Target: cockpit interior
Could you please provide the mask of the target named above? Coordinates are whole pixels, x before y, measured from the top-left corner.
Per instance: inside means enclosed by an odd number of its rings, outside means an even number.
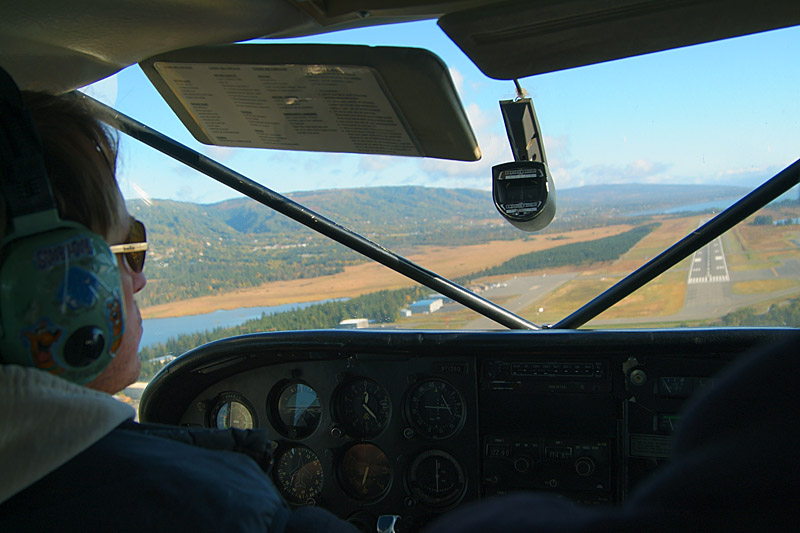
[[[654,250],[643,265],[565,317],[548,325],[523,317],[194,150],[100,102],[93,103],[109,125],[250,198],[367,257],[491,321],[487,329],[418,328],[389,325],[262,332],[231,336],[192,348],[164,366],[149,383],[138,406],[140,421],[189,427],[267,429],[271,437],[273,457],[271,477],[283,498],[293,507],[320,506],[366,531],[417,531],[461,507],[498,496],[534,491],[555,494],[587,506],[618,506],[673,459],[672,439],[688,401],[713,388],[726,369],[754,350],[793,337],[800,323],[751,327],[718,325],[701,327],[583,327],[587,322],[685,259],[799,183],[800,161],[795,161],[737,203],[662,250]],[[193,137],[206,145],[252,149],[377,154],[476,161],[483,153],[446,63],[422,49],[288,43],[284,40],[422,20],[437,20],[442,31],[489,78],[512,81],[668,50],[800,25],[799,4],[777,0],[684,2],[552,0],[353,1],[349,0],[155,0],[110,2],[34,0],[0,7],[0,63],[23,89],[60,93],[77,90],[137,64]],[[504,104],[516,175],[504,169],[496,171],[494,205],[514,227],[536,232],[557,217],[555,189],[541,131],[533,107],[515,110]],[[342,130],[310,120],[311,108],[281,107],[282,119],[300,133],[282,136],[265,132],[251,112],[290,84],[300,95],[312,90],[296,80],[312,70]],[[385,130],[348,130],[347,119],[356,124],[392,124]],[[514,189],[512,181],[522,175],[538,188]],[[790,292],[798,282],[795,274],[783,289]],[[243,113],[228,122],[227,112]]]

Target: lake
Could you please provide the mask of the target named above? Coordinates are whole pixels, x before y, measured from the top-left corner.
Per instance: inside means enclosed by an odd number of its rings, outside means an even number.
[[[220,327],[230,327],[239,325],[249,320],[261,318],[262,314],[269,315],[295,309],[300,309],[329,300],[286,304],[275,306],[254,307],[229,310],[220,310],[205,314],[166,318],[148,319],[143,320],[143,333],[140,347],[149,346],[161,342],[165,342],[171,337],[175,337],[181,334],[188,334],[210,330]]]
[[[702,212],[710,210],[720,211],[729,207],[740,198],[728,198],[726,199],[721,199],[699,203],[666,208],[662,208],[631,213],[626,213],[626,216],[648,216],[660,214],[674,214],[686,212]]]

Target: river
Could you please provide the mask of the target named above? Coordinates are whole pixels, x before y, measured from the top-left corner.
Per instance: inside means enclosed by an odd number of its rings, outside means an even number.
[[[264,314],[268,315],[296,309],[304,308],[325,301],[313,301],[315,302],[293,303],[274,306],[240,308],[232,310],[220,310],[205,314],[166,318],[148,319],[143,320],[143,333],[140,348],[167,341],[171,337],[175,337],[181,334],[188,334],[210,330],[220,327],[230,327],[239,325],[249,320],[259,318]]]

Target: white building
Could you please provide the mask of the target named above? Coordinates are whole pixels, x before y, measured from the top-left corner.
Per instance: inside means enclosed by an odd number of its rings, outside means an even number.
[[[355,318],[353,319],[344,319],[339,323],[338,328],[341,329],[354,329],[369,328],[369,322],[367,318]]]
[[[410,305],[410,309],[412,314],[427,314],[432,313],[442,308],[443,302],[441,298],[437,298],[433,299],[429,299],[421,300],[415,302]]]

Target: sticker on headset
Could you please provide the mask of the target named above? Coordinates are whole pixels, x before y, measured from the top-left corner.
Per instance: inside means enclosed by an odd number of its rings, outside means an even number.
[[[65,305],[71,310],[75,311],[94,307],[97,301],[97,297],[101,290],[109,291],[107,286],[93,273],[83,268],[76,266],[71,266],[67,270],[62,283],[58,289],[57,297],[59,304]]]
[[[50,372],[56,374],[64,373],[64,368],[60,367],[54,360],[53,355],[62,339],[64,331],[61,327],[55,325],[44,317],[39,324],[22,332],[23,340],[28,346],[31,357],[33,362],[36,367]]]
[[[35,251],[33,256],[34,264],[41,270],[45,270],[64,263],[79,260],[84,257],[95,255],[95,251],[92,245],[91,239],[87,237],[79,237],[60,243],[39,249]]]
[[[112,336],[109,352],[113,357],[120,345],[125,326],[121,300],[117,291],[114,291],[114,295],[105,302],[105,314]]]

